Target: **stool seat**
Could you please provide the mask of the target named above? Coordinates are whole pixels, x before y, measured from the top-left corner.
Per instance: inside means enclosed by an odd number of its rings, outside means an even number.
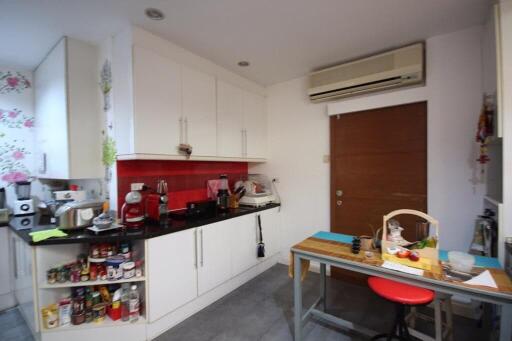
[[[433,301],[435,295],[433,291],[426,289],[417,287],[402,283],[379,277],[370,277],[368,280],[368,284],[373,291],[380,296],[390,301],[401,304],[408,305],[420,305],[427,304]]]

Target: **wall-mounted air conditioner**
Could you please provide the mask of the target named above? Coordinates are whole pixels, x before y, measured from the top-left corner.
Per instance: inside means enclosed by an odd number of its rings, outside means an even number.
[[[311,73],[308,94],[312,102],[317,102],[364,94],[366,93],[424,83],[425,75],[425,60],[424,42],[415,44],[332,67]]]

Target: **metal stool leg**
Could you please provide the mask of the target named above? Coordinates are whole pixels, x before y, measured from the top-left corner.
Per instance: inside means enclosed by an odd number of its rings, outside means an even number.
[[[434,301],[434,310],[435,330],[435,340],[438,341],[442,341],[442,313],[441,300],[437,295]]]

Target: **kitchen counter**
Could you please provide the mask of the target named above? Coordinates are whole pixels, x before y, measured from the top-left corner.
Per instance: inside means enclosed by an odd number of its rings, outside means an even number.
[[[205,225],[273,208],[281,206],[278,204],[269,204],[262,207],[242,207],[235,209],[231,209],[227,212],[223,213],[218,213],[212,216],[204,217],[182,219],[169,219],[168,226],[163,226],[153,223],[147,223],[142,228],[134,230],[118,230],[101,232],[96,234],[86,229],[70,230],[65,231],[68,235],[64,237],[51,238],[35,243],[29,234],[31,232],[55,228],[55,226],[50,224],[42,217],[38,215],[21,217],[13,217],[9,223],[9,228],[28,244],[36,246],[43,245],[69,244],[80,243],[94,243],[111,242],[152,238]]]

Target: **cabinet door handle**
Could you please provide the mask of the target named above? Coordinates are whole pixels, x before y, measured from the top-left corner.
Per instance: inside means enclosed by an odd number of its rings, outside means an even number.
[[[244,156],[247,157],[247,129],[245,129],[244,132],[244,143],[245,141],[244,146],[245,146],[244,151]]]
[[[201,245],[201,267],[203,267],[204,263],[204,255],[203,238],[203,231],[204,230],[200,229]]]
[[[185,143],[187,144],[189,143],[188,138],[188,118],[185,118],[184,121],[185,127],[184,131],[185,129],[184,137],[185,135]]]
[[[18,279],[18,266],[17,262],[16,245],[16,240],[13,236],[12,238],[13,254],[13,259],[14,275],[15,279]]]
[[[197,228],[194,232],[194,239],[195,243],[194,248],[195,251],[194,266],[197,270],[198,266],[198,254],[197,237]]]
[[[179,118],[179,144],[182,144],[183,142],[183,118]]]

